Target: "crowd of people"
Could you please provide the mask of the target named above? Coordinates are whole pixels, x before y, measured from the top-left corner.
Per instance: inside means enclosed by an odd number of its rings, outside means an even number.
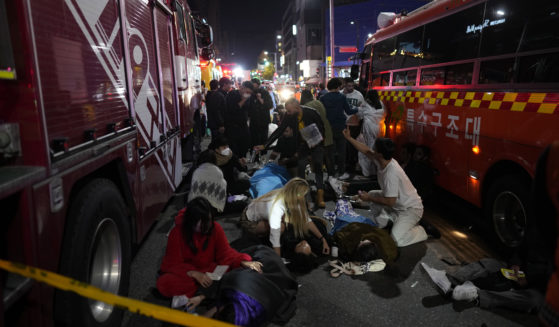
[[[384,114],[384,106],[375,90],[370,90],[365,95],[355,89],[354,80],[333,78],[320,91],[302,90],[300,100],[291,98],[282,105],[263,87],[258,79],[243,82],[236,90],[228,78],[210,82],[210,91],[206,94],[207,124],[212,139],[208,149],[202,151],[186,179],[190,185],[187,206],[178,213],[170,233],[157,284],[158,291],[165,297],[185,297],[184,310],[193,311],[202,303],[208,304],[206,315],[240,325],[257,326],[269,321],[285,322],[294,315],[297,284],[292,272],[305,273],[318,266],[318,258],[333,255],[334,247],[341,259],[365,264],[380,260],[389,265],[398,259],[399,248],[441,236],[434,228],[423,222],[423,201],[421,195],[429,196],[431,179],[424,177],[431,172],[428,162],[428,149],[423,147],[406,147],[410,153],[399,162],[395,159],[396,147],[392,139],[380,137],[380,124]],[[325,207],[324,192],[328,184],[339,197],[345,193],[357,172],[363,177],[378,181],[378,188],[361,190],[349,196],[357,203],[370,205],[371,216],[360,220],[351,215],[343,217],[344,224],[329,225],[327,220],[314,216],[315,209]],[[286,176],[251,199],[251,188],[257,180],[251,179],[247,159],[248,155],[265,157],[269,151],[270,165],[281,166]],[[234,208],[240,214],[239,225],[244,233],[241,239],[229,244],[221,227],[214,219],[221,212],[226,211],[238,200],[245,204]],[[445,294],[463,292],[456,298],[473,300],[463,294],[471,278],[454,279],[454,289],[443,272],[424,265],[430,277],[435,279]],[[530,292],[531,308],[542,303]],[[481,300],[490,293],[478,291]],[[316,189],[315,199],[311,199],[312,187]]]

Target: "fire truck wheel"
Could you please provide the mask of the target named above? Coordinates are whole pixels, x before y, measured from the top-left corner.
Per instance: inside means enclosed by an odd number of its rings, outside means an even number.
[[[70,205],[67,221],[61,259],[60,269],[62,274],[87,283],[112,293],[127,295],[131,260],[131,235],[126,206],[116,186],[110,181],[106,179],[95,179],[80,190]],[[83,298],[73,293],[60,291],[56,296],[56,318],[65,326],[121,326],[123,311],[101,302]]]
[[[522,176],[514,175],[505,175],[494,182],[491,186],[488,192],[488,214],[494,231],[501,245],[509,249],[520,246],[523,240],[527,223],[527,206],[529,185],[524,185]]]

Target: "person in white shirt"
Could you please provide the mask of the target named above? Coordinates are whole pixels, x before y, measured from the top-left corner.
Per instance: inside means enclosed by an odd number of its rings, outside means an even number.
[[[355,81],[350,77],[343,78],[344,85],[341,93],[346,96],[346,99],[351,109],[358,109],[367,104],[361,92],[355,89]],[[353,178],[358,160],[357,151],[349,145],[346,149],[345,158],[346,162],[345,166],[346,170],[339,178],[341,180],[348,180]],[[346,115],[346,126],[349,126],[352,137],[356,137],[360,134],[361,128],[360,120],[363,119],[357,113],[352,115]]]
[[[349,129],[343,131],[345,138],[359,151],[375,162],[377,166],[377,177],[381,189],[368,192],[359,191],[358,197],[363,201],[371,202],[374,215],[373,220],[382,228],[386,226],[389,220],[393,222],[391,235],[399,247],[405,246],[426,240],[428,236],[423,227],[418,224],[422,217],[423,213],[422,201],[416,190],[403,170],[392,157],[395,147],[392,140],[385,138],[377,138],[373,149],[351,137]]]
[[[301,240],[297,245],[295,251],[305,254],[310,255],[310,245],[304,240],[306,235],[311,234],[322,242],[322,254],[330,254],[330,248],[324,236],[319,230],[311,219],[308,213],[306,200],[306,196],[310,189],[308,184],[304,179],[298,178],[294,178],[281,188],[270,192],[252,201],[245,210],[241,218],[241,225],[244,230],[258,236],[264,236],[269,234],[269,240],[276,253],[281,256],[281,245],[280,238],[287,225],[291,225],[297,238]]]
[[[379,98],[377,90],[369,90],[366,95],[366,100],[358,110],[357,116],[362,120],[361,134],[364,142],[369,148],[373,148],[375,142],[380,131],[380,122],[384,116],[384,106],[382,102]],[[376,167],[373,161],[369,159],[364,153],[358,153],[358,161],[361,167],[363,176],[367,177],[376,174]]]

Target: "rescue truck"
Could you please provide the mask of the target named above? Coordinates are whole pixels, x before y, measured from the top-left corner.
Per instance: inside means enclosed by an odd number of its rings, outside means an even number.
[[[2,258],[56,272],[121,295],[127,294],[133,248],[142,241],[160,212],[182,180],[182,146],[191,128],[192,114],[200,105],[200,54],[212,44],[211,27],[202,19],[193,15],[186,0],[30,0],[14,1],[0,0],[0,249]],[[68,292],[63,292],[15,275],[2,272],[0,285],[3,295],[0,310],[0,326],[120,326],[123,311],[101,302],[89,300]]]
[[[490,0],[442,0],[431,2],[406,15],[380,14],[378,23],[383,27],[367,40],[361,68],[360,85],[378,91],[387,111],[383,126],[386,136],[393,138],[400,147],[409,142],[429,147],[432,154],[431,159],[436,172],[435,181],[442,188],[483,209],[486,219],[504,249],[517,247],[522,244],[528,219],[528,199],[538,157],[544,148],[559,137],[559,2],[550,0],[518,1]]]

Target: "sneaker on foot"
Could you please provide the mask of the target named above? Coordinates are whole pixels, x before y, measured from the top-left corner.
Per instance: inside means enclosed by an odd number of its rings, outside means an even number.
[[[438,291],[444,295],[448,294],[451,290],[451,283],[447,276],[445,271],[435,269],[422,262],[421,265],[425,272],[426,272],[430,279],[437,288]]]
[[[335,178],[331,177],[329,177],[328,181],[330,185],[336,194],[339,196],[343,194],[343,182]]]
[[[452,298],[457,301],[466,301],[470,302],[475,300],[478,296],[478,289],[471,281],[467,281],[460,285],[455,287],[452,294]]]
[[[338,178],[340,180],[345,180],[350,179],[351,175],[350,174],[346,172],[347,173],[345,173]]]

